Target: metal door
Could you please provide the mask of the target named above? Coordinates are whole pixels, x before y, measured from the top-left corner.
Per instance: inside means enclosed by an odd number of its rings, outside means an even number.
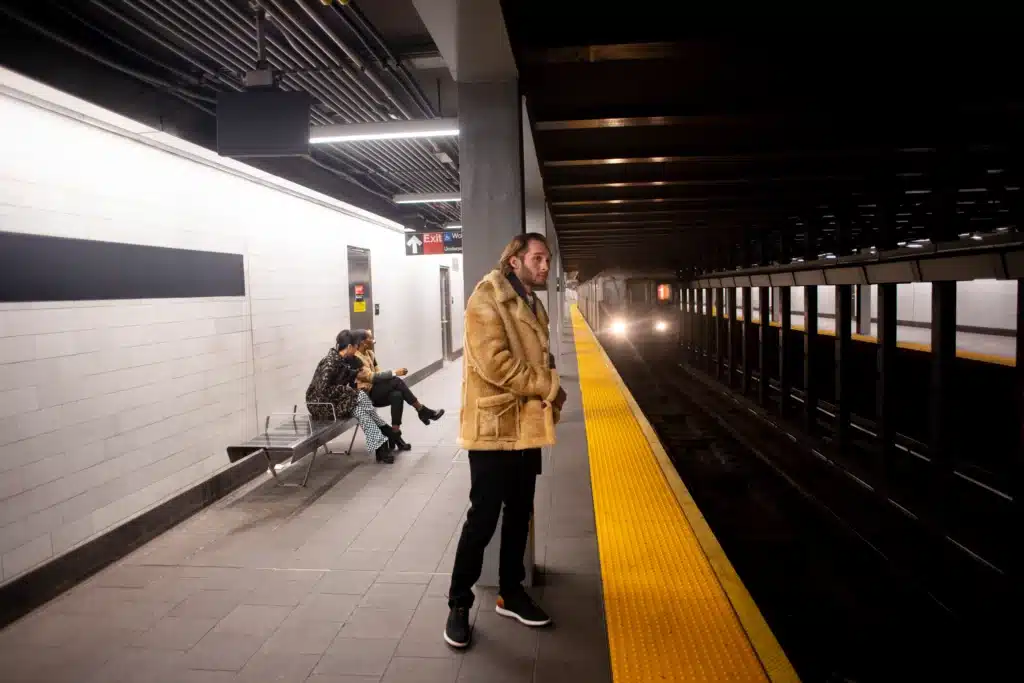
[[[449,268],[442,266],[440,272],[441,328],[443,359],[446,360],[453,360],[453,348],[451,314],[451,308],[452,300],[450,290],[450,277]]]
[[[360,329],[373,330],[374,307],[372,293],[372,282],[369,250],[349,246],[348,251],[348,264],[350,329]]]

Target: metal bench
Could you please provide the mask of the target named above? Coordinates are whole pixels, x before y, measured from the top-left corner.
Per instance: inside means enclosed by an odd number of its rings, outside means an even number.
[[[359,427],[358,423],[354,418],[338,419],[332,404],[311,403],[310,406],[329,406],[334,419],[319,421],[307,413],[298,413],[296,404],[291,413],[271,413],[265,419],[265,431],[244,444],[227,447],[227,453],[231,463],[260,452],[266,458],[268,471],[279,485],[286,485],[278,477],[275,466],[287,460],[294,464],[309,454],[310,458],[300,487],[305,487],[317,454],[322,447],[326,454],[331,454],[328,443],[351,427],[355,427],[349,446],[343,453],[350,456]]]

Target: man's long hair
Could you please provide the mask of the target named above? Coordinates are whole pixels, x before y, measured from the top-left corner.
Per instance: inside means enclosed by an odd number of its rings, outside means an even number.
[[[534,232],[518,234],[504,249],[498,263],[498,268],[504,275],[508,275],[512,273],[511,258],[516,257],[522,258],[529,249],[530,242],[537,241],[541,242],[550,250],[546,237],[542,234]]]

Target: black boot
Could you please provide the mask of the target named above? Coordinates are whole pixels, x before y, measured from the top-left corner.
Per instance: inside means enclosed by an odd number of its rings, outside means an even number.
[[[385,442],[376,451],[376,460],[378,463],[393,464],[395,460],[394,456],[391,452],[389,443]]]
[[[429,425],[431,421],[439,420],[445,413],[444,409],[438,410],[432,410],[423,405],[418,411],[419,418],[424,424]]]
[[[391,443],[392,447],[400,451],[407,451],[411,450],[412,446],[403,440],[401,431],[392,429],[393,436],[389,436],[389,442]]]
[[[405,442],[401,437],[401,433],[388,425],[382,425],[380,428],[382,433],[388,438],[388,444],[391,449],[404,450],[406,451],[411,449],[411,446]]]

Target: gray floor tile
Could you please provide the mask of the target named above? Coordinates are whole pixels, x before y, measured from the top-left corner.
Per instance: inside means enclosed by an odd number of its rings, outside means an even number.
[[[451,573],[439,573],[432,576],[426,592],[427,597],[447,597],[451,579]]]
[[[355,639],[338,637],[317,664],[314,673],[319,674],[374,676],[379,677],[383,675],[396,649],[398,640],[392,639]]]
[[[184,654],[174,650],[156,650],[137,648],[126,648],[87,678],[81,679],[93,683],[133,683],[137,681],[165,680],[170,672],[182,669]]]
[[[372,586],[362,598],[360,607],[372,607],[380,609],[400,609],[415,610],[426,590],[426,585],[420,584],[382,583],[378,582]]]
[[[425,584],[429,584],[433,575],[428,572],[404,572],[382,571],[375,581],[378,583]]]
[[[312,594],[306,597],[294,610],[289,616],[289,622],[313,621],[345,622],[359,603],[361,598],[357,595],[335,594]]]
[[[276,653],[270,654],[259,652],[250,659],[239,673],[236,680],[240,683],[304,683],[318,662],[320,657],[314,654],[286,654]]]
[[[222,619],[243,603],[250,591],[232,590],[200,590],[176,606],[169,612],[169,616],[196,618],[211,618]]]
[[[229,633],[220,633],[210,632],[198,644],[185,654],[185,667],[195,669],[239,671],[264,643],[265,639],[257,636]]]
[[[385,567],[393,554],[393,550],[375,550],[353,549],[344,551],[332,559],[329,563],[329,568],[334,569],[367,570],[379,571]]]
[[[420,658],[396,656],[391,661],[381,683],[454,683],[457,677],[461,660],[457,658],[447,658],[443,659],[431,658]]]
[[[329,621],[309,621],[287,620],[281,626],[266,642],[260,652],[287,654],[322,654],[326,651],[341,629],[342,623]]]
[[[209,632],[217,625],[218,621],[214,619],[200,619],[168,616],[162,619],[154,626],[140,635],[131,645],[137,647],[156,649],[188,650],[195,645]]]
[[[400,639],[413,616],[414,610],[377,609],[366,607],[357,607],[342,629],[340,638],[391,639]]]
[[[26,671],[49,682],[117,681],[124,671],[153,683],[217,683],[234,679],[299,680],[315,662],[311,683],[360,683],[409,680],[518,681],[565,679],[601,683],[610,680],[585,431],[575,381],[567,380],[570,404],[559,430],[559,444],[545,455],[545,475],[537,482],[538,560],[545,571],[535,592],[556,621],[554,630],[533,631],[493,614],[493,591],[478,589],[474,611],[475,647],[463,654],[443,644],[449,574],[468,502],[469,468],[454,442],[457,432],[459,363],[418,386],[416,392],[427,405],[445,407],[450,415],[428,428],[412,420],[404,430],[414,449],[386,468],[370,462],[365,454],[316,466],[309,492],[278,488],[267,477],[254,481],[136,551],[36,613],[0,633],[0,676],[5,682]],[[568,375],[576,374],[571,342],[559,364]]]
[[[377,579],[379,573],[375,571],[333,570],[326,573],[320,581],[314,586],[314,591],[318,593],[329,593],[363,595]]]
[[[288,607],[261,605],[240,605],[220,621],[214,629],[214,633],[230,633],[242,635],[256,636],[266,640],[288,616],[294,608]]]

